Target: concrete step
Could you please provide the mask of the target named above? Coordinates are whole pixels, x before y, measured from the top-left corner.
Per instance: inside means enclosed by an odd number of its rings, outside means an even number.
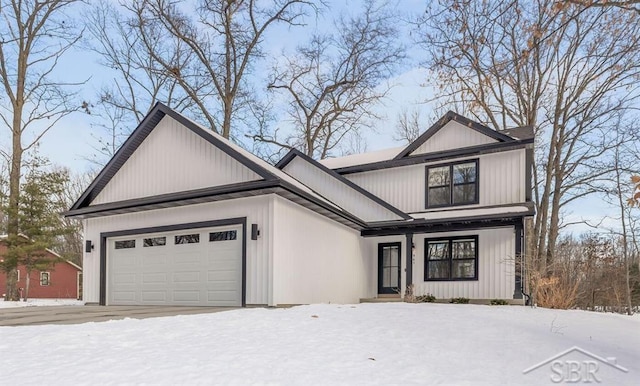
[[[403,300],[399,296],[395,296],[393,297],[388,297],[368,298],[362,298],[360,299],[360,303],[375,303],[396,302],[402,302]]]

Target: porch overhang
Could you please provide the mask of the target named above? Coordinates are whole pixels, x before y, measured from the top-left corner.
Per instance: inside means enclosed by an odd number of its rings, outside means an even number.
[[[384,236],[429,233],[459,231],[483,228],[511,226],[522,224],[523,218],[534,215],[534,211],[525,213],[511,214],[506,213],[489,216],[464,217],[441,219],[416,219],[408,221],[400,221],[371,224],[365,229],[361,231],[361,236],[366,237]]]

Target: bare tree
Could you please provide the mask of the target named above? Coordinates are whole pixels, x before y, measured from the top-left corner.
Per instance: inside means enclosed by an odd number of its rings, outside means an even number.
[[[640,0],[569,0],[566,2],[578,5],[590,7],[616,7],[625,10],[637,12],[640,16]]]
[[[370,119],[377,117],[370,107],[385,96],[388,89],[382,82],[390,77],[404,57],[404,51],[398,40],[397,20],[387,4],[368,1],[360,14],[354,17],[342,16],[334,22],[333,34],[315,34],[307,44],[297,48],[295,53],[276,66],[268,89],[275,91],[280,91],[288,101],[288,122],[292,129],[284,135],[279,135],[278,130],[253,133],[254,140],[270,143],[286,150],[295,148],[312,157],[322,159],[327,157],[349,136],[358,134]]]
[[[635,171],[633,167],[636,149],[636,145],[640,140],[637,125],[634,121],[627,122],[620,118],[618,122],[618,129],[612,134],[618,137],[618,145],[611,151],[607,162],[611,171],[608,180],[597,184],[595,188],[601,192],[604,202],[609,203],[611,207],[617,209],[618,215],[613,217],[615,225],[608,227],[610,232],[617,241],[619,251],[618,256],[622,261],[622,269],[617,271],[621,277],[610,278],[624,283],[624,300],[626,310],[629,315],[633,312],[632,295],[632,281],[631,272],[634,253],[638,248],[637,241],[637,227],[632,218],[632,208],[628,205],[627,198],[632,194],[633,188],[626,183]],[[599,224],[598,228],[601,232],[605,227]]]
[[[426,129],[424,125],[420,110],[416,109],[409,111],[407,109],[403,109],[398,115],[395,131],[393,139],[397,141],[401,141],[408,144],[412,142],[418,138],[422,131]]]
[[[496,128],[515,126],[533,126],[537,133],[537,160],[534,176],[536,211],[532,257],[539,265],[551,264],[559,231],[562,226],[561,214],[566,205],[594,192],[593,185],[608,173],[601,160],[616,146],[615,137],[609,134],[616,129],[616,115],[631,112],[640,95],[637,79],[640,70],[640,24],[635,14],[613,7],[558,6],[555,2],[491,1],[485,2],[445,0],[431,6],[421,20],[421,43],[430,55],[429,64],[439,75],[437,80],[442,96],[455,102],[454,108],[464,105],[475,118]]]
[[[8,175],[9,167],[8,169],[9,162],[4,157],[0,157],[0,235],[6,234],[7,220],[6,209],[8,205]]]
[[[23,153],[37,144],[40,140],[61,118],[83,106],[74,103],[74,94],[69,91],[69,86],[74,86],[79,84],[54,80],[52,74],[57,67],[60,58],[79,40],[80,34],[71,24],[71,19],[65,12],[76,0],[52,0],[44,2],[31,0],[2,1],[0,11],[3,20],[0,26],[0,35],[2,39],[0,46],[0,107],[0,121],[8,128],[12,138],[10,171],[9,175],[8,222],[7,228],[9,251],[17,237],[19,226],[17,213],[20,197],[20,181]],[[6,300],[17,300],[16,281],[17,276],[15,259],[4,258],[3,268],[7,275],[7,287]],[[25,133],[30,133],[27,141]]]
[[[194,105],[194,101],[184,92],[172,74],[153,58],[150,52],[162,53],[171,57],[173,61],[183,67],[189,66],[192,56],[184,43],[177,41],[157,23],[146,27],[149,34],[144,41],[139,34],[136,15],[108,2],[97,2],[85,16],[90,37],[85,43],[88,49],[92,50],[98,54],[105,69],[114,74],[108,85],[103,87],[92,107],[92,113],[98,120],[94,125],[102,132],[96,136],[98,145],[93,148],[97,153],[92,161],[100,163],[112,156],[129,133],[145,116],[156,102],[161,101],[179,112],[187,110]]]
[[[192,2],[157,0],[137,0],[127,7],[136,17],[132,22],[146,48],[146,54],[180,86],[196,105],[194,113],[215,131],[227,138],[232,137],[232,125],[241,123],[239,117],[247,117],[252,111],[248,108],[255,100],[247,79],[257,58],[262,56],[261,43],[266,32],[275,24],[300,25],[307,10],[315,8],[309,0],[276,0],[269,2],[250,0],[200,0],[193,13],[184,11],[180,7],[192,5]],[[166,52],[154,50],[155,36],[160,32],[163,36],[166,32],[180,50]]]
[[[83,229],[81,220],[64,217],[60,216],[61,227],[67,231],[60,234],[55,244],[51,248],[64,258],[82,266],[83,246]],[[58,191],[54,199],[59,212],[68,210],[89,185],[94,177],[94,173],[73,173],[68,169],[62,169],[57,172],[67,177],[63,180],[64,185],[62,190]]]

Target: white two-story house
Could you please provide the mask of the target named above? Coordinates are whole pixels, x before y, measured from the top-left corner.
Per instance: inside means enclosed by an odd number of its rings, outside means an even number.
[[[296,151],[289,152],[275,167],[159,103],[136,129],[66,215],[82,219],[85,233],[84,284],[85,302],[107,305],[195,305],[228,306],[264,305],[271,306],[325,302],[344,303],[389,296],[401,297],[411,285],[415,295],[430,294],[441,300],[460,297],[483,300],[522,298],[520,258],[524,252],[524,220],[534,214],[531,199],[531,170],[534,137],[530,127],[497,131],[449,112],[407,147],[316,161]]]

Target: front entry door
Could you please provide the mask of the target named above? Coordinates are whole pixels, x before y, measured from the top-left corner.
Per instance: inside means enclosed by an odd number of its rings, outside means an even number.
[[[378,294],[400,294],[401,273],[400,254],[401,245],[400,241],[395,243],[381,243],[378,247]]]

